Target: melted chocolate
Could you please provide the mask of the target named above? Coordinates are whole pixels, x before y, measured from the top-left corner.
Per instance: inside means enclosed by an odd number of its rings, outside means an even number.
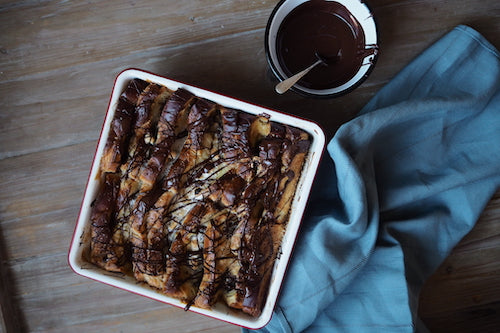
[[[120,97],[122,99],[126,100],[130,103],[132,104],[136,104],[141,93],[147,86],[148,84],[147,82],[139,79],[133,79],[126,88]]]
[[[166,103],[160,116],[158,123],[158,129],[157,138],[146,168],[144,168],[142,178],[147,181],[153,183],[165,166],[165,162],[171,153],[171,148],[176,138],[176,125],[181,112],[187,108],[195,97],[193,94],[183,89],[179,89],[173,93]]]
[[[365,49],[365,42],[363,30],[360,24],[344,6],[334,1],[312,0],[302,4],[290,12],[283,21],[277,35],[277,52],[279,61],[284,71],[288,76],[292,76],[322,58],[324,63],[315,67],[305,76],[298,83],[304,87],[314,89],[326,89],[339,86],[349,81],[357,72],[361,66],[365,57],[376,52],[376,48]]]

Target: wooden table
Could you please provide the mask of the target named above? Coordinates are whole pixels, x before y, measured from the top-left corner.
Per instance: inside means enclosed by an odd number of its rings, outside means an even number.
[[[127,67],[137,67],[245,100],[315,120],[321,123],[331,137],[339,125],[353,118],[363,105],[402,68],[413,58],[457,24],[467,24],[477,29],[496,46],[500,48],[500,3],[496,0],[426,0],[416,1],[369,0],[380,29],[381,53],[375,70],[363,85],[347,96],[326,100],[308,100],[291,93],[279,96],[273,92],[274,81],[266,64],[263,41],[266,22],[277,1],[224,0],[80,1],[21,1],[3,0],[0,4],[0,246],[1,271],[0,280],[1,331],[14,332],[239,332],[237,327],[199,316],[80,277],[72,272],[67,263],[67,253],[94,151],[115,76]],[[500,192],[496,193],[474,230],[459,245],[426,286],[422,294],[420,315],[433,332],[491,332],[500,325]]]

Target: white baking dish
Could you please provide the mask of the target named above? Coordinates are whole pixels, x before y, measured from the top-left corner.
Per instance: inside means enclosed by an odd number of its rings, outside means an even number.
[[[255,318],[227,307],[223,304],[217,304],[210,310],[203,309],[192,306],[188,310],[251,329],[259,328],[266,325],[271,317],[290,256],[321,156],[325,146],[325,135],[319,126],[313,122],[238,100],[137,69],[129,69],[122,72],[116,79],[91,169],[72,241],[69,252],[69,264],[76,273],[85,277],[153,299],[179,307],[183,309],[185,304],[174,298],[168,297],[145,284],[138,284],[132,276],[126,276],[105,271],[87,261],[83,254],[90,248],[90,220],[91,204],[95,198],[99,185],[98,175],[100,162],[107,139],[110,126],[120,95],[131,79],[137,78],[163,85],[172,90],[183,87],[199,97],[205,98],[224,106],[234,108],[252,114],[260,114],[265,113],[271,116],[272,121],[290,125],[307,131],[312,139],[310,150],[298,185],[285,235],[283,239],[280,258],[276,261],[267,299],[262,312],[260,316]]]

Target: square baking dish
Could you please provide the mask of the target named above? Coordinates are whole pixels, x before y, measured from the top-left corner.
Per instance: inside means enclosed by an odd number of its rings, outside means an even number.
[[[69,252],[69,263],[72,269],[79,275],[143,296],[184,309],[186,304],[177,299],[169,297],[144,283],[139,283],[131,276],[106,271],[89,262],[85,255],[90,249],[90,221],[91,205],[95,198],[100,185],[99,172],[99,166],[109,132],[110,126],[120,95],[132,79],[139,79],[165,86],[171,90],[183,88],[199,97],[207,99],[222,106],[237,109],[255,115],[266,114],[270,116],[270,120],[276,122],[296,127],[305,131],[310,135],[311,145],[297,187],[291,208],[288,222],[281,246],[281,254],[275,261],[268,294],[261,314],[257,317],[252,317],[240,311],[229,308],[221,302],[217,303],[210,309],[204,309],[193,306],[189,307],[189,311],[197,313],[250,329],[255,329],[265,326],[271,318],[299,228],[317,169],[325,147],[325,136],[323,131],[316,123],[229,97],[203,89],[137,69],[127,69],[117,76],[112,93],[86,187]]]

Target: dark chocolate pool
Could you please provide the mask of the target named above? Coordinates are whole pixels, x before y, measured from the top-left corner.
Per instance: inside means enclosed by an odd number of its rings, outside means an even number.
[[[291,11],[284,19],[277,33],[276,48],[278,60],[285,74],[291,76],[302,70],[321,58],[324,63],[317,66],[297,83],[304,87],[317,90],[328,89],[341,86],[353,78],[363,64],[364,59],[377,51],[376,47],[367,48],[362,26],[346,7],[335,1],[313,0],[303,3]]]

